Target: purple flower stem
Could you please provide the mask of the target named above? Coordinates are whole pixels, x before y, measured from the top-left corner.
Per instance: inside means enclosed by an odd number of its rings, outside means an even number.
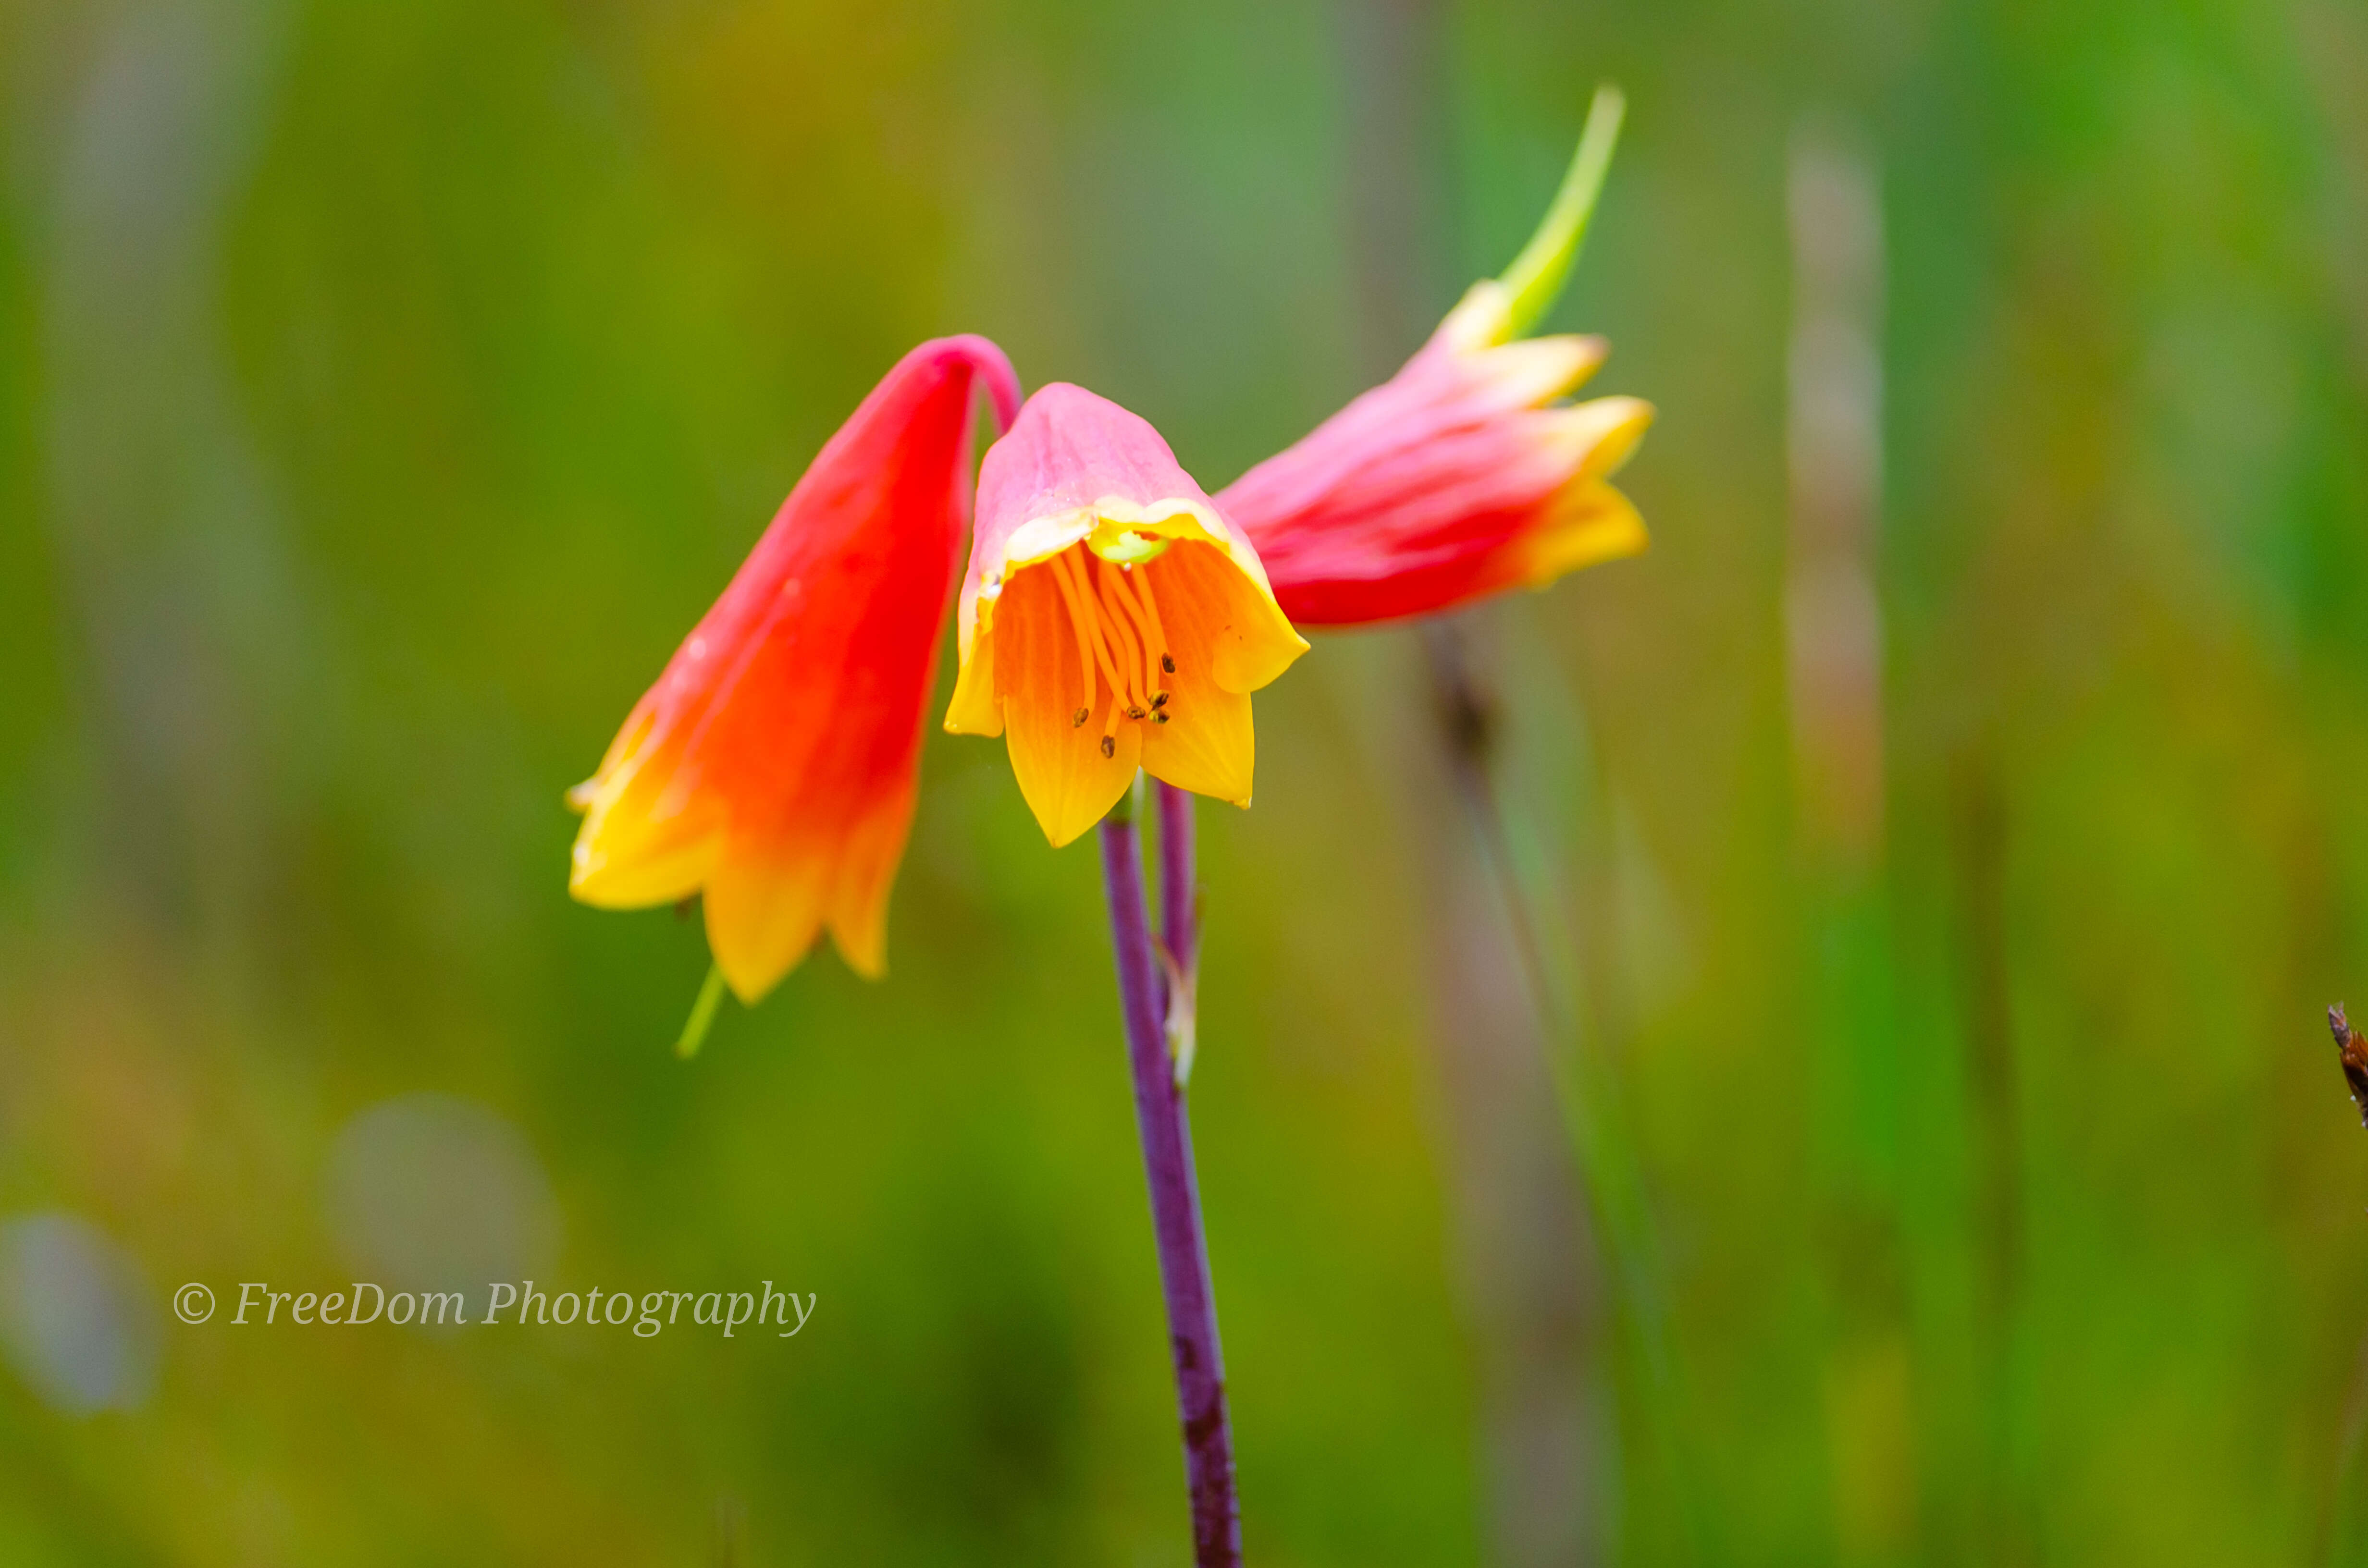
[[[1162,937],[1178,972],[1189,980],[1196,971],[1198,933],[1198,890],[1195,858],[1194,795],[1163,781],[1155,785],[1160,820]]]
[[[1177,1085],[1160,1015],[1164,988],[1150,931],[1137,824],[1123,807],[1101,824],[1101,848],[1117,971],[1178,1389],[1194,1537],[1195,1568],[1239,1568],[1242,1559],[1232,1449],[1216,1320],[1183,1091]],[[1189,871],[1180,890],[1168,892],[1170,930],[1184,936],[1190,929],[1172,925],[1178,892],[1189,905]]]

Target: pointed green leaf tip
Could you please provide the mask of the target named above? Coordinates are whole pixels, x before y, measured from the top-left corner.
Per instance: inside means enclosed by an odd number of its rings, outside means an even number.
[[[725,978],[720,967],[712,964],[676,1046],[675,1052],[678,1058],[689,1060],[698,1053],[709,1031],[725,989]]]
[[[1604,83],[1596,91],[1577,152],[1561,187],[1539,229],[1498,280],[1509,296],[1508,336],[1520,337],[1541,321],[1558,298],[1576,260],[1611,160],[1624,114],[1624,97],[1616,86]]]

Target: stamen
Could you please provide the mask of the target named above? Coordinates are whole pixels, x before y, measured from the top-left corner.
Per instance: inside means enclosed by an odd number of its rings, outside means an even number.
[[[1109,638],[1098,610],[1098,601],[1083,562],[1067,551],[1053,558],[1056,566],[1075,575],[1071,579],[1076,598],[1073,605],[1078,623],[1087,629],[1101,674],[1112,689],[1114,703],[1123,700],[1124,685],[1108,645]],[[1092,694],[1087,692],[1087,707],[1092,707]]]
[[[1053,579],[1066,606],[1077,645],[1082,687],[1081,704],[1073,720],[1073,727],[1082,727],[1090,715],[1094,693],[1094,660],[1089,645],[1087,616],[1081,608],[1076,588],[1062,567],[1066,552],[1051,562]]]
[[[1115,580],[1110,588],[1117,619],[1133,636],[1135,655],[1129,674],[1139,672],[1142,677],[1140,693],[1146,698],[1158,689],[1157,672],[1154,661],[1157,649],[1143,621],[1140,605],[1129,584],[1134,574],[1131,569],[1121,566],[1115,569]]]
[[[1174,661],[1167,652],[1167,641],[1151,586],[1149,563],[1145,562],[1142,570],[1126,574],[1133,582],[1136,608],[1143,619],[1146,653],[1153,649],[1159,650],[1159,665],[1167,673],[1174,674]],[[1146,688],[1156,688],[1158,684],[1156,676],[1146,665]]]
[[[1098,558],[1097,586],[1104,601],[1101,607],[1108,614],[1114,641],[1120,643],[1118,663],[1127,677],[1120,696],[1130,720],[1144,717],[1144,696],[1137,682],[1138,674],[1145,669],[1144,653],[1133,619],[1131,597],[1114,580],[1121,575],[1117,568]]]
[[[1112,685],[1111,699],[1105,717],[1099,745],[1105,758],[1114,756],[1116,732],[1128,699],[1117,677],[1117,667],[1107,656],[1102,667]],[[1098,603],[1091,585],[1093,572],[1089,558],[1080,558],[1078,564],[1081,584],[1088,603]],[[1098,636],[1104,643],[1111,639],[1111,634],[1097,620]]]
[[[1116,566],[1097,557],[1097,587],[1102,600],[1101,608],[1112,629],[1113,652],[1127,680],[1124,699],[1130,719],[1142,717],[1144,697],[1137,678],[1142,666],[1142,650],[1139,631],[1129,613],[1128,598],[1119,582],[1124,574]]]

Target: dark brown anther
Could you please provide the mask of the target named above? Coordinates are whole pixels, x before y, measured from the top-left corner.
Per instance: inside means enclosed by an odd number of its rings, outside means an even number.
[[[2328,1009],[2328,1024],[2339,1049],[2340,1062],[2349,1089],[2362,1115],[2363,1127],[2368,1127],[2368,1037],[2350,1027],[2343,1006],[2339,1004]]]
[[[1087,721],[1090,716],[1090,709],[1081,708],[1076,711],[1073,720],[1073,727],[1082,727]]]
[[[1161,691],[1153,698],[1151,707],[1156,710],[1165,708],[1170,699],[1171,694],[1166,691]]]
[[[1170,716],[1166,711],[1159,711],[1153,715],[1154,722],[1158,724],[1167,724],[1169,721]]]
[[[1161,656],[1161,665],[1164,672],[1171,675],[1176,673],[1177,666],[1171,654],[1163,653]]]
[[[1131,706],[1125,710],[1125,717],[1131,720],[1139,721],[1145,717],[1145,710],[1138,707]]]
[[[1115,741],[1113,736],[1106,735],[1101,738],[1100,744],[1101,755],[1106,758],[1110,758],[1114,756],[1115,747]]]

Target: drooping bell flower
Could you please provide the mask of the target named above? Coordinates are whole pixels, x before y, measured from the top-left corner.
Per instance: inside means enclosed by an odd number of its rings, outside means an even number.
[[[718,971],[745,1003],[757,1000],[799,962],[825,926],[849,966],[870,977],[882,972],[886,902],[914,809],[922,725],[970,494],[973,400],[982,382],[1008,427],[1019,403],[1018,381],[1003,353],[985,338],[960,335],[921,344],[895,366],[816,456],[732,581],[630,714],[593,778],[569,796],[586,815],[574,846],[570,890],[578,900],[605,908],[647,907],[702,894],[706,931]]]
[[[1608,162],[1620,114],[1617,94],[1600,95],[1566,182],[1538,233],[1503,278],[1479,281],[1394,379],[1361,395],[1300,442],[1253,468],[1216,498],[1258,548],[1283,610],[1300,626],[1348,627],[1440,612],[1513,585],[1541,586],[1578,567],[1642,551],[1647,540],[1641,517],[1608,479],[1634,448],[1653,417],[1650,404],[1627,396],[1557,404],[1603,361],[1607,347],[1596,336],[1519,337],[1551,304],[1570,267]]]
[[[1130,786],[1138,767],[1178,788],[1247,806],[1251,796],[1254,753],[1250,694],[1275,679],[1307,646],[1280,608],[1252,543],[1185,472],[1148,422],[1083,388],[1054,382],[1037,391],[982,463],[973,544],[959,607],[960,677],[944,723],[951,733],[1005,737],[1020,790],[1053,846],[1065,846],[1098,823]]]

